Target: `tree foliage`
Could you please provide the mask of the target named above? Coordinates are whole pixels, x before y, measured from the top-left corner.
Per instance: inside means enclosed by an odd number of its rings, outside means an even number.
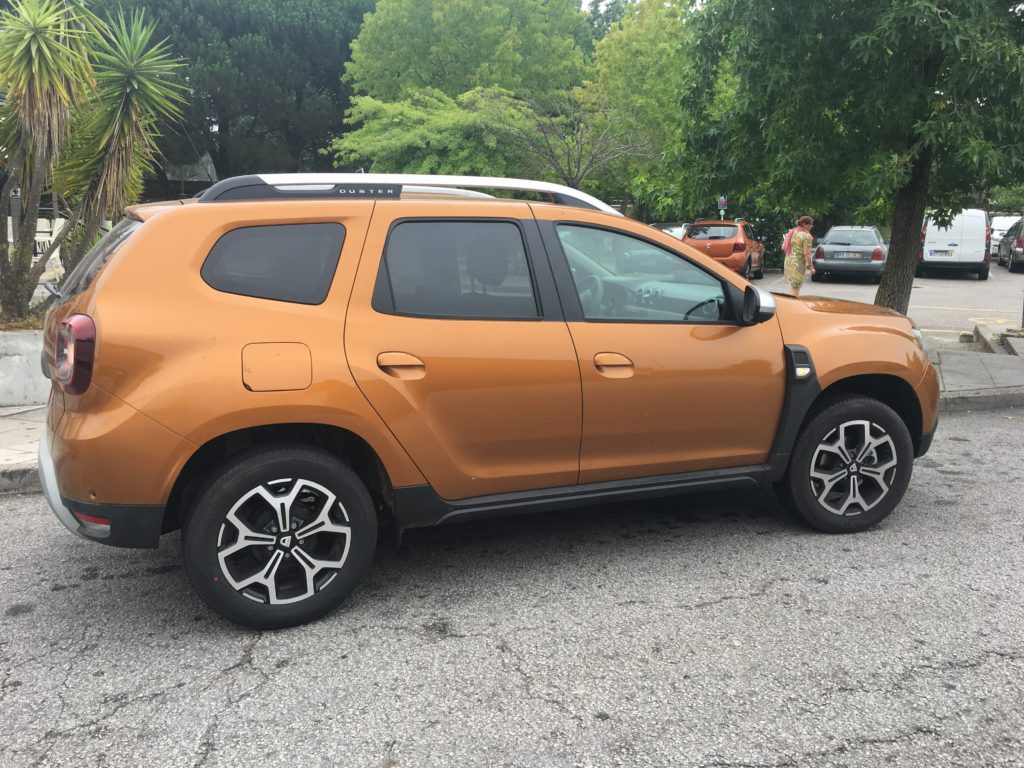
[[[357,92],[384,101],[397,101],[411,90],[432,88],[454,98],[477,87],[497,87],[516,94],[540,98],[571,88],[582,80],[585,70],[585,57],[577,42],[586,22],[575,0],[379,0],[375,11],[367,15],[362,29],[354,43],[345,76]]]
[[[201,154],[209,150],[220,177],[255,172],[311,170],[327,165],[317,151],[340,129],[350,92],[341,79],[350,44],[373,0],[139,0],[132,6],[145,8],[147,17],[157,22],[156,36],[168,38],[171,52],[187,61],[184,74],[191,89],[182,124],[161,139],[160,148],[171,165],[193,164]],[[97,6],[112,15],[123,5],[123,0],[96,0]]]
[[[893,233],[890,257],[876,301],[905,312],[925,206],[946,217],[972,200],[980,187],[999,182],[1024,168],[1024,120],[1024,25],[1020,9],[1012,12],[1002,0],[950,0],[939,5],[927,0],[820,0],[812,4],[795,0],[707,0],[689,15],[693,79],[682,104],[694,117],[688,138],[691,162],[687,164],[686,180],[699,195],[721,186],[789,210],[820,210],[852,192],[892,212]]]

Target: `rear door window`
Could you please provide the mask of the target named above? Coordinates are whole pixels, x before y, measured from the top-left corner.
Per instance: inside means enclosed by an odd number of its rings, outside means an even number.
[[[325,300],[339,260],[345,234],[344,226],[334,222],[244,227],[230,231],[221,237],[207,256],[201,271],[204,281],[218,291],[257,298],[313,305],[320,304]]]
[[[381,274],[390,297],[375,296],[374,307],[379,311],[415,316],[478,319],[536,319],[540,316],[523,238],[519,227],[511,222],[487,221],[403,221],[392,228],[386,245]]]

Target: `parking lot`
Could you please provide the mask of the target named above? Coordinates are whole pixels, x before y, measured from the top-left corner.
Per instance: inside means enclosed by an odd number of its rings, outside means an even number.
[[[72,538],[54,520],[40,495],[0,496],[0,518],[7,533],[0,542],[0,765],[6,766],[413,766],[1021,766],[1024,753],[1024,585],[1024,519],[1020,514],[1019,456],[1024,455],[1024,412],[945,416],[931,453],[920,461],[903,506],[877,530],[842,538],[809,532],[787,519],[770,493],[712,494],[636,505],[604,507],[413,532],[399,549],[385,544],[367,581],[340,612],[319,623],[287,631],[255,633],[215,618],[195,597],[180,566],[177,535],[166,537],[160,551],[113,550]]]
[[[988,281],[980,281],[972,274],[957,272],[929,272],[927,277],[914,279],[908,314],[923,331],[930,344],[944,346],[957,343],[959,332],[972,330],[978,322],[995,326],[1020,327],[1024,305],[1024,273],[1011,273],[993,263]],[[877,286],[869,280],[854,278],[831,278],[821,282],[811,282],[808,275],[802,290],[802,296],[817,295],[873,303]],[[763,281],[764,287],[781,292],[786,291],[786,285],[780,273],[770,273]]]

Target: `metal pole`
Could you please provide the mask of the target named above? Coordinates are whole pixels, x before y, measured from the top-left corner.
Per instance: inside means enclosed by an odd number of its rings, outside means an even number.
[[[10,238],[11,243],[17,242],[20,215],[21,199],[21,191],[19,187],[14,187],[11,191],[10,195],[11,199],[10,213],[11,217]]]

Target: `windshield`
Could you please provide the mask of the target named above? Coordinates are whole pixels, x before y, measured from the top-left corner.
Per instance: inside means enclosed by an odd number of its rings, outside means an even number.
[[[871,246],[880,244],[873,230],[839,230],[833,229],[828,232],[826,236],[820,244],[863,246]]]
[[[734,225],[706,225],[696,224],[688,226],[686,234],[687,238],[698,240],[712,240],[727,239],[735,237],[737,233],[737,227]]]
[[[65,278],[60,289],[62,298],[67,299],[82,293],[86,290],[109,259],[134,231],[136,231],[143,223],[135,219],[125,218],[104,235],[94,247],[88,251],[82,259]]]

